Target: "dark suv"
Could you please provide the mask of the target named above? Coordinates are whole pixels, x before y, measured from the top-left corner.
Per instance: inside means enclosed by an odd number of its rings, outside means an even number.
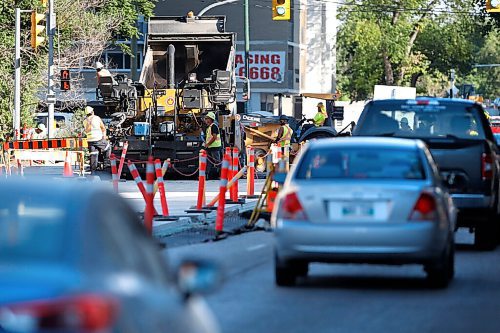
[[[428,145],[439,167],[441,175],[451,194],[455,205],[459,210],[458,226],[474,229],[476,246],[483,249],[495,249],[500,228],[498,216],[500,215],[499,190],[499,152],[487,119],[481,105],[467,100],[430,98],[418,98],[414,100],[385,100],[371,101],[366,106],[352,135],[359,136],[389,136],[421,139]]]

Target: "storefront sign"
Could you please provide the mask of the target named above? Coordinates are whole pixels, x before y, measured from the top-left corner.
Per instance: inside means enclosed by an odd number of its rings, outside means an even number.
[[[249,53],[249,79],[254,82],[270,82],[279,83],[283,82],[285,74],[286,55],[285,52],[273,51],[257,51]],[[245,67],[244,52],[237,52],[235,61],[236,67],[236,75],[245,76]]]

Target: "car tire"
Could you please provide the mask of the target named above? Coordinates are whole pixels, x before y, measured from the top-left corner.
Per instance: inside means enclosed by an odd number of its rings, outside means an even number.
[[[495,249],[497,244],[498,232],[497,222],[494,218],[490,218],[477,226],[474,231],[474,244],[477,249],[484,251],[491,251]]]
[[[290,265],[280,262],[276,255],[275,258],[275,282],[277,286],[294,286],[298,275],[296,269]]]
[[[425,270],[427,274],[427,278],[430,285],[435,288],[446,288],[454,277],[455,272],[454,265],[455,258],[454,243],[452,239],[447,245],[442,255],[438,261],[432,263],[425,266]]]

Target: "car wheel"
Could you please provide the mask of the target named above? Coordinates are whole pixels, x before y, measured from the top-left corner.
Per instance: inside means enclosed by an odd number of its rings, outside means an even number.
[[[425,266],[425,270],[427,274],[427,278],[431,286],[437,288],[446,288],[454,276],[455,271],[454,266],[454,244],[453,240],[447,244],[446,248],[439,261],[429,264]]]
[[[291,286],[295,285],[296,279],[298,275],[296,270],[294,268],[287,264],[281,263],[277,257],[275,257],[275,281],[276,285],[281,286]]]
[[[495,249],[497,244],[498,231],[497,222],[491,218],[486,221],[476,227],[474,233],[474,244],[477,249],[485,251],[490,251]]]

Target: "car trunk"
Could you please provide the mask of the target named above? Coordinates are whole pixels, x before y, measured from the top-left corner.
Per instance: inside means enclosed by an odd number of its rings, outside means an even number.
[[[352,181],[330,181],[326,184],[316,181],[310,181],[296,182],[300,189],[297,194],[309,221],[316,223],[346,222],[375,223],[401,223],[407,221],[421,192],[427,183],[423,181],[415,181],[393,180],[389,181],[381,180],[369,181],[356,180]]]
[[[47,264],[10,264],[0,265],[0,285],[4,291],[0,295],[0,304],[5,305],[20,302],[54,298],[64,294],[71,290],[75,290],[81,282],[80,276],[78,272],[70,267],[63,265],[49,263]]]

